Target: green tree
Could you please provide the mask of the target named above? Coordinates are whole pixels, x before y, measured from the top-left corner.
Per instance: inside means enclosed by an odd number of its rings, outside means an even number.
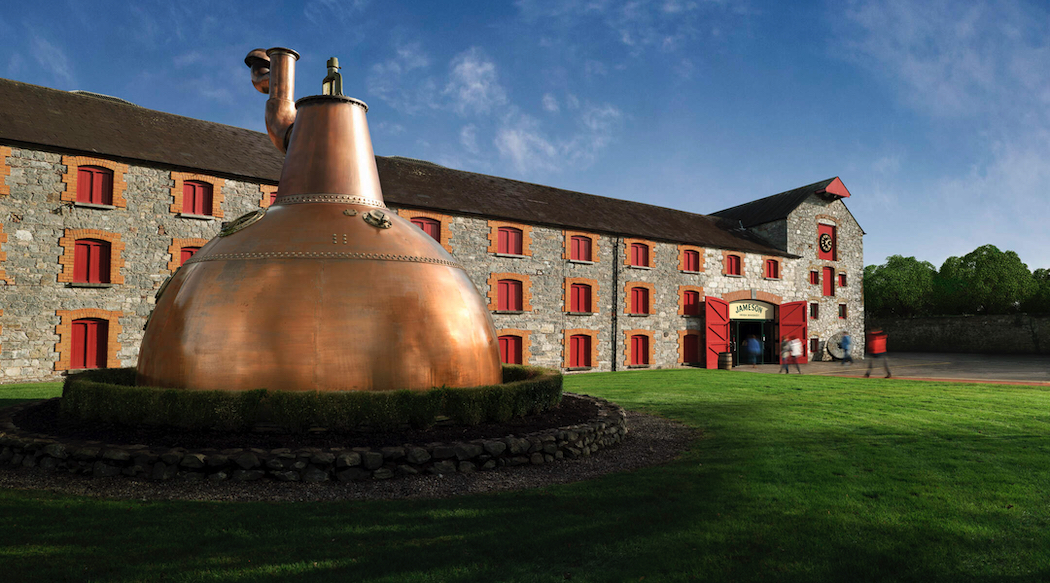
[[[865,311],[875,316],[886,316],[907,317],[925,315],[930,312],[934,278],[937,270],[931,263],[918,260],[914,257],[905,257],[898,255],[888,257],[886,263],[878,266],[872,265],[866,266],[864,272],[864,287]]]
[[[1050,313],[1050,269],[1036,269],[1033,273],[1033,292],[1026,302],[1022,305],[1022,309],[1029,313]]]
[[[943,264],[934,281],[934,307],[939,313],[954,314],[1002,314],[1020,310],[1037,288],[1031,272],[1014,251],[1003,252],[993,245],[983,245],[961,258],[949,257]]]

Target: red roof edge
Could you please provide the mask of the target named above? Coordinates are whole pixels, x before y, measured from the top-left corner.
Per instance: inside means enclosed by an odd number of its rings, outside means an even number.
[[[839,177],[835,177],[832,181],[823,191],[824,193],[844,198],[849,198],[850,194],[848,190],[841,181]]]

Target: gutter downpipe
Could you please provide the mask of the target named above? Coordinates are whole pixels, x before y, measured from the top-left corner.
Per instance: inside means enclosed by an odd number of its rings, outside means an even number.
[[[615,241],[612,265],[613,269],[612,276],[612,309],[611,360],[611,371],[616,372],[618,369],[618,360],[617,341],[619,332],[618,325],[619,299],[618,276],[620,268],[620,249],[622,237],[617,236]]]

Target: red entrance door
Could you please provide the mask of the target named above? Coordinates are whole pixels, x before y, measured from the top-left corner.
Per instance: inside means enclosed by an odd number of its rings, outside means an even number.
[[[72,351],[70,365],[72,369],[83,369],[106,368],[106,351],[108,343],[108,322],[104,320],[90,319],[79,319],[72,322]]]
[[[705,300],[706,337],[705,341],[706,349],[706,369],[716,369],[718,365],[718,354],[724,352],[729,352],[729,312],[728,303],[718,298],[707,296]]]
[[[803,354],[799,359],[800,364],[808,362],[807,329],[807,301],[782,303],[779,307],[779,334],[777,347],[779,352],[779,344],[785,337],[792,338],[797,338],[802,342]]]

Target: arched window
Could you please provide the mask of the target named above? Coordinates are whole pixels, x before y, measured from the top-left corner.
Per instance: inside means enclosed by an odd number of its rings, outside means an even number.
[[[742,275],[741,257],[738,255],[733,255],[731,254],[726,256],[726,265],[725,267],[727,275]]]
[[[779,270],[779,262],[774,259],[767,259],[764,264],[764,277],[772,279],[779,279],[780,275]]]
[[[571,260],[580,261],[592,261],[592,241],[589,237],[581,236],[571,236],[571,252],[570,256]]]
[[[75,243],[73,281],[77,283],[110,283],[110,245],[109,241],[90,239],[79,239]]]
[[[576,313],[592,313],[592,289],[590,285],[584,284],[572,284],[571,288],[570,311]]]
[[[574,335],[570,337],[570,351],[569,366],[574,368],[581,367],[592,367],[591,354],[591,337],[588,335]]]
[[[648,245],[641,243],[631,243],[631,266],[646,267],[650,267],[649,249]]]
[[[517,280],[499,280],[497,294],[497,311],[522,311],[522,282]]]
[[[71,369],[107,368],[108,329],[108,321],[99,319],[79,319],[72,322],[72,350],[70,364]]]
[[[180,253],[180,266],[192,257],[201,247],[182,247]]]
[[[512,227],[499,227],[498,232],[498,240],[497,253],[513,255],[523,255],[522,238],[522,230]]]
[[[682,303],[684,315],[699,315],[701,306],[700,293],[695,290],[685,290],[683,293]]]
[[[501,362],[507,364],[523,364],[522,357],[522,338],[519,336],[509,335],[499,336],[499,345]]]
[[[649,365],[649,336],[639,334],[631,336],[631,344],[630,365]]]
[[[112,205],[113,185],[113,171],[106,168],[91,166],[78,166],[76,202],[104,205]]]
[[[411,222],[417,226],[436,241],[440,242],[441,228],[441,223],[438,221],[430,218],[420,217],[411,218]]]
[[[700,255],[698,251],[694,250],[687,250],[684,252],[683,265],[683,271],[696,272],[700,271]]]
[[[633,287],[631,290],[631,296],[630,313],[635,314],[649,314],[650,312],[649,308],[650,304],[649,291],[646,287]]]
[[[183,184],[183,208],[185,213],[204,216],[209,216],[213,215],[212,201],[213,199],[213,189],[211,184],[205,182],[195,181],[185,181]]]

